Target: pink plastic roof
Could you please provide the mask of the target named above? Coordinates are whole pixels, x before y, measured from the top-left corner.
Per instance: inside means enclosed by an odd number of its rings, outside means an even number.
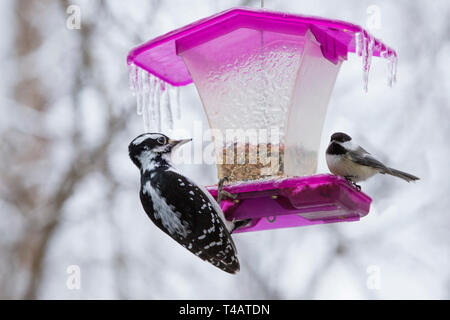
[[[176,86],[183,86],[191,83],[192,79],[182,59],[176,54],[181,50],[185,50],[240,28],[250,28],[260,30],[295,34],[302,32],[307,28],[313,33],[316,39],[321,45],[323,56],[335,64],[340,59],[346,60],[348,52],[355,52],[355,33],[361,32],[366,37],[370,34],[359,26],[347,22],[271,11],[263,9],[253,9],[240,7],[230,9],[206,18],[202,19],[149,41],[131,50],[127,59],[128,64],[132,63],[170,84]],[[385,52],[390,55],[396,55],[395,51],[387,46],[377,39],[373,38],[373,55],[380,56],[381,52]]]

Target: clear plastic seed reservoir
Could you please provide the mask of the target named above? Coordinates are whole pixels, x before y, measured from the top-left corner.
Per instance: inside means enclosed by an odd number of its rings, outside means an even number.
[[[268,27],[276,31],[264,31],[247,28],[239,28],[205,42],[196,42],[194,36],[188,37],[178,42],[178,53],[183,59],[197,87],[211,126],[219,130],[227,138],[227,132],[241,130],[241,135],[250,140],[255,135],[259,135],[257,145],[251,141],[237,142],[226,138],[216,144],[217,153],[231,154],[236,153],[236,161],[225,161],[219,168],[219,177],[227,176],[233,181],[255,180],[269,176],[301,176],[314,174],[317,164],[317,156],[324,117],[330,96],[341,62],[334,64],[323,58],[320,46],[307,26],[297,26],[280,33],[276,21],[267,21]],[[256,164],[249,163],[251,148],[257,152]],[[266,150],[270,157],[267,162],[259,155]],[[237,161],[239,157],[244,157],[246,161],[241,164]],[[267,131],[266,136],[260,137],[263,130]],[[192,47],[192,40],[196,45]]]
[[[312,176],[316,173],[320,140],[328,104],[340,67],[350,51],[362,57],[363,87],[366,91],[372,55],[387,59],[389,67],[388,80],[390,86],[395,80],[397,53],[358,26],[344,22],[269,11],[261,9],[235,8],[201,20],[152,40],[132,50],[128,57],[131,86],[136,95],[139,114],[143,114],[146,131],[160,131],[173,126],[173,119],[180,116],[184,110],[179,104],[177,87],[195,83],[210,125],[213,131],[219,178],[227,177],[231,183],[224,189],[237,195],[237,199],[222,201],[222,207],[228,219],[253,218],[252,224],[240,231],[245,231],[330,222],[357,220],[368,213],[371,199],[354,189],[340,178],[328,175]],[[213,195],[217,194],[216,186],[208,188]]]

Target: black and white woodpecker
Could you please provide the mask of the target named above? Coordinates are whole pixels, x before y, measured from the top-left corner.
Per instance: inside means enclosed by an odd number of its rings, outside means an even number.
[[[231,237],[231,233],[236,227],[235,223],[226,220],[220,206],[206,189],[176,171],[171,164],[171,152],[192,139],[172,140],[160,133],[146,133],[135,138],[129,145],[129,155],[134,164],[140,169],[141,179],[140,197],[143,208],[155,225],[184,247],[202,259],[227,272],[233,274],[238,272],[240,268],[235,245]]]

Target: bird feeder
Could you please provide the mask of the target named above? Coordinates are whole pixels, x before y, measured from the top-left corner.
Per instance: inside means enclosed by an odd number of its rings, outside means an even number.
[[[223,135],[214,137],[219,178],[227,177],[230,182],[223,188],[237,197],[223,200],[221,205],[227,219],[253,219],[251,224],[235,232],[240,232],[358,220],[369,213],[371,198],[356,189],[343,178],[331,175],[315,175],[322,129],[330,97],[342,62],[353,52],[362,57],[364,87],[367,91],[367,81],[372,55],[388,59],[390,69],[388,83],[392,84],[395,78],[396,53],[361,27],[345,22],[270,11],[263,9],[234,8],[193,23],[152,40],[132,50],[128,57],[131,85],[138,100],[138,113],[143,114],[146,130],[158,132],[165,122],[170,126],[181,110],[176,100],[176,88],[194,82],[199,94],[211,128]],[[217,198],[217,185],[206,188]],[[227,140],[227,131],[234,138]]]

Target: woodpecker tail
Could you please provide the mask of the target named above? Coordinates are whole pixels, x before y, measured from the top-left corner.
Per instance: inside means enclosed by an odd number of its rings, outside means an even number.
[[[220,269],[226,272],[231,274],[235,274],[239,272],[240,270],[240,265],[239,261],[237,257],[231,258],[232,257],[228,257],[223,260],[219,260],[216,258],[212,258],[207,261],[209,262]]]
[[[408,182],[419,180],[420,178],[417,177],[411,174],[407,173],[391,168],[389,168],[389,173],[387,170],[386,173],[391,175],[402,179]]]

